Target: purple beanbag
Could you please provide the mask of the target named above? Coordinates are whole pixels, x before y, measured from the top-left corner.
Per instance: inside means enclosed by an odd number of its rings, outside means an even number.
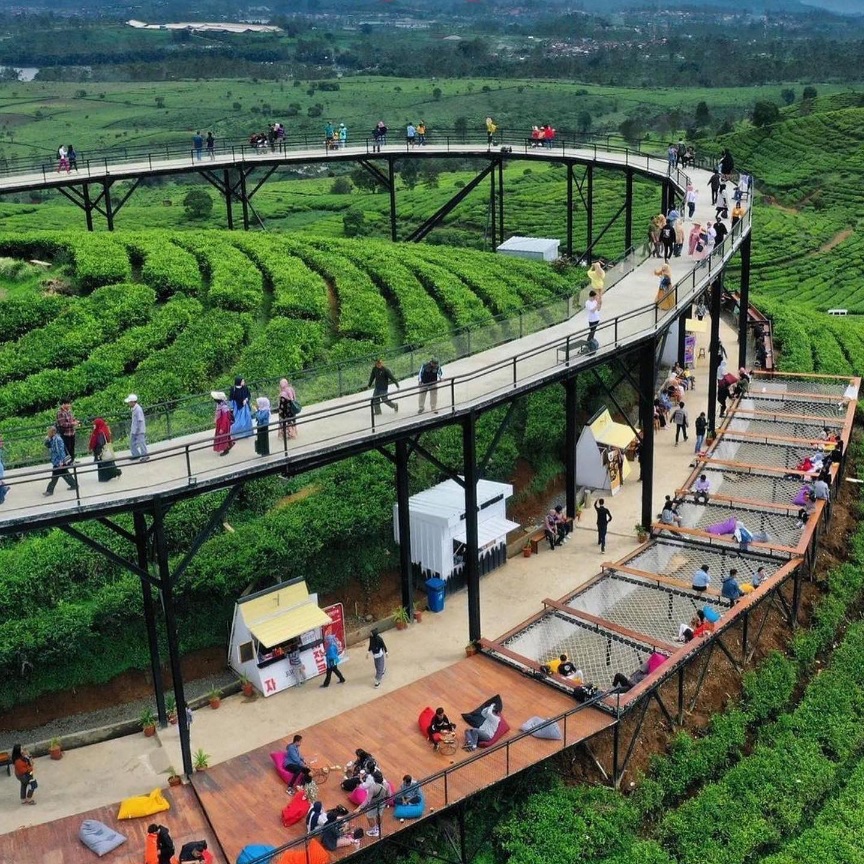
[[[804,506],[808,499],[809,492],[811,491],[811,487],[808,485],[804,485],[793,499],[793,504],[797,506]]]
[[[732,534],[735,532],[736,525],[736,521],[734,517],[731,517],[723,522],[711,525],[706,528],[707,533],[718,536]]]

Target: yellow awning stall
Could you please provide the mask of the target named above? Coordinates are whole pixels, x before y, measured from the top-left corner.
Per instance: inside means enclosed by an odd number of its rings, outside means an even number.
[[[597,412],[588,425],[584,427],[577,443],[576,456],[576,480],[578,484],[597,490],[608,490],[615,494],[631,473],[629,462],[625,455],[637,436],[629,425],[614,422],[608,409],[604,408]]]
[[[301,581],[238,604],[244,622],[253,636],[266,648],[272,648],[317,627],[324,627],[331,623],[330,617],[318,607],[313,597],[309,595],[305,582]]]
[[[616,447],[622,450],[626,450],[636,437],[630,426],[613,421],[608,409],[604,409],[591,425],[592,432],[597,443],[605,446]]]

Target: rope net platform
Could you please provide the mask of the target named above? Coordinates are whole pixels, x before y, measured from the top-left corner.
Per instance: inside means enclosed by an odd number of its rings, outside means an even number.
[[[793,576],[800,580],[826,508],[802,525],[796,499],[808,478],[797,466],[808,456],[823,458],[830,445],[820,439],[826,426],[848,444],[857,400],[845,398],[850,379],[755,374],[749,394],[733,406],[709,454],[699,458],[679,493],[681,526],[653,524],[653,538],[617,562],[608,565],[589,582],[559,600],[544,600],[544,610],[496,640],[481,640],[482,651],[568,692],[577,685],[543,668],[563,654],[601,691],[608,691],[616,671],[630,677],[652,654],[659,653],[669,658],[624,696],[603,698],[597,705],[618,713],[629,711],[660,683],[680,669],[737,620],[738,615],[771,597]],[[715,635],[683,645],[676,644],[680,624],[688,624],[698,610],[718,612]],[[735,568],[739,585],[752,582],[760,568],[762,584],[733,605],[719,594],[723,579]],[[720,531],[720,523],[743,524],[754,540],[742,545],[733,535],[708,533],[709,526]],[[702,472],[712,481],[709,501],[696,503],[691,491]],[[693,576],[702,565],[708,565],[711,582],[705,593],[692,590]],[[779,608],[795,608],[781,598],[772,602]],[[834,464],[831,475],[836,479],[839,468]]]

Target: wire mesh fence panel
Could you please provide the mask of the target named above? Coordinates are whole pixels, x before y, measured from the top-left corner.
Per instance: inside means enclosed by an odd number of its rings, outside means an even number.
[[[711,454],[712,458],[755,466],[788,469],[796,469],[805,457],[824,456],[822,448],[816,446],[798,445],[790,445],[774,442],[769,444],[734,437],[734,433],[728,433],[723,435]]]
[[[775,412],[780,413],[804,415],[819,417],[832,417],[845,416],[846,406],[840,401],[836,402],[825,400],[809,400],[804,397],[798,398],[791,396],[775,395],[768,393],[751,393],[746,398],[742,399],[740,406],[743,411]]]
[[[737,569],[742,576],[754,574],[760,566],[764,566],[766,578],[774,574],[780,565],[769,557],[752,554],[740,556],[737,548],[704,547],[693,543],[686,543],[663,539],[659,539],[644,550],[626,560],[626,566],[680,581],[687,585],[692,584],[692,576],[703,563],[709,565],[711,576],[723,576],[733,568]]]
[[[509,638],[504,645],[512,651],[543,665],[565,653],[583,674],[583,680],[601,687],[611,686],[612,679],[617,671],[627,675],[639,666],[651,653],[650,647],[626,640],[617,635],[571,619],[559,613],[550,613],[527,627],[524,631]]]
[[[782,504],[791,506],[804,485],[804,481],[798,477],[789,478],[776,474],[758,474],[717,467],[713,468],[705,466],[703,473],[711,484],[710,494],[754,501]],[[692,492],[696,481],[694,480],[688,491]]]
[[[826,427],[835,434],[839,434],[845,421],[845,416],[835,416],[816,421],[769,419],[763,419],[749,416],[736,412],[727,425],[727,429],[734,432],[744,432],[767,436],[809,439],[819,439]]]
[[[457,763],[448,771],[447,784],[448,797],[451,802],[459,800],[479,790],[493,785],[508,776],[508,756],[506,747],[495,747],[487,750],[481,749],[474,751],[477,756],[462,763]],[[506,703],[502,715],[506,718]]]
[[[662,586],[649,585],[634,578],[621,577],[612,574],[607,578],[599,581],[567,602],[568,606],[608,620],[614,623],[666,643],[672,642],[677,635],[679,624],[689,622],[697,610],[709,604],[722,612],[726,607],[711,598]]]
[[[697,505],[687,501],[679,507],[683,527],[705,530],[732,521],[742,524],[753,536],[754,541],[790,547],[795,547],[799,542],[803,525],[794,513],[789,514],[750,507],[745,505],[711,501],[706,505]],[[730,536],[732,532],[727,531],[723,533]]]
[[[773,375],[771,379],[755,378],[751,386],[758,392],[777,393],[806,393],[823,395],[841,398],[849,382],[848,378],[836,379],[806,378],[802,379],[796,378],[785,378]]]

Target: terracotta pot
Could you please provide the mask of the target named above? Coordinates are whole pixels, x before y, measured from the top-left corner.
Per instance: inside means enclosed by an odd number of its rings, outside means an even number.
[[[416,623],[417,621],[418,623],[422,621],[422,614],[423,614],[421,610],[414,610],[413,616]]]
[[[221,699],[217,698],[218,699],[210,699],[209,702],[211,709],[218,709],[221,704]]]
[[[195,770],[197,772],[202,772],[206,770],[206,768],[202,767],[195,767],[194,771]]]
[[[395,621],[395,626],[397,630],[403,630],[407,628],[407,623],[403,621]]]
[[[174,775],[168,778],[169,786],[173,787],[182,786],[182,777]]]
[[[50,758],[55,761],[63,758],[63,752],[60,747],[50,748],[49,752]]]
[[[177,725],[178,723],[178,716],[175,714],[169,714],[168,717],[169,723],[172,725]]]
[[[249,698],[253,698],[255,695],[255,690],[254,685],[250,682],[242,685],[242,692],[244,697]]]
[[[648,536],[648,534],[644,532],[641,532],[637,534],[637,539],[639,543],[643,543],[647,542]]]
[[[156,726],[154,725],[143,726],[143,734],[147,737],[151,737],[155,736],[156,732]]]
[[[532,554],[532,550],[530,546],[529,546],[522,548],[523,557],[528,558],[530,558]]]
[[[474,644],[470,644],[465,647],[466,656],[470,657],[477,654],[477,648]]]

